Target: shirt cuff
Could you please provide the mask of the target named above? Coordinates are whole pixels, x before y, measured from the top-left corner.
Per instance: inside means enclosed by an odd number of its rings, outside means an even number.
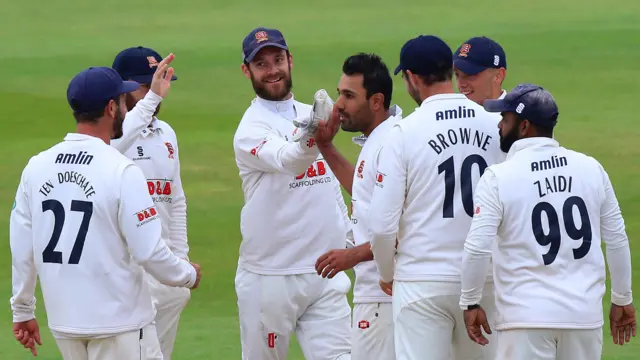
[[[633,302],[632,293],[630,292],[626,294],[619,294],[615,292],[611,291],[611,302],[615,305],[620,306],[624,306],[629,305]]]

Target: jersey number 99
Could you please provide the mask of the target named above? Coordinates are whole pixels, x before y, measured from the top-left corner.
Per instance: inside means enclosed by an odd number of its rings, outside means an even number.
[[[42,202],[42,212],[52,211],[54,216],[54,229],[48,244],[42,253],[42,257],[43,263],[53,263],[62,264],[62,253],[55,250],[60,238],[65,221],[65,210],[62,204],[57,200],[50,199]],[[68,262],[70,264],[78,264],[82,254],[84,245],[93,211],[93,203],[86,201],[72,200],[70,210],[76,212],[82,212],[83,216]]]
[[[550,265],[555,261],[560,248],[562,236],[558,214],[554,207],[549,202],[539,202],[533,209],[531,218],[531,222],[534,236],[539,245],[544,246],[549,246],[548,252],[541,256],[545,265]],[[591,223],[585,202],[581,197],[576,196],[572,196],[566,199],[562,208],[563,221],[567,236],[574,240],[582,240],[582,244],[577,248],[573,250],[573,257],[577,260],[584,258],[588,253],[591,247],[592,235]],[[581,222],[580,228],[577,227],[574,219],[573,212],[573,207],[577,207]],[[549,233],[545,234],[542,224],[542,213],[544,212],[548,220]]]

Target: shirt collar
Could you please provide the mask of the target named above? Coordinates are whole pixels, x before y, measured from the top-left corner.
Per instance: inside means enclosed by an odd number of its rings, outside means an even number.
[[[506,157],[507,160],[511,158],[518,152],[523,150],[528,149],[543,147],[559,147],[559,143],[555,139],[544,137],[532,137],[518,140],[512,145]]]
[[[273,101],[264,99],[257,96],[254,101],[256,101],[269,110],[286,118],[293,120],[296,116],[296,112],[294,95],[292,94],[290,98],[286,100],[280,101]]]
[[[397,105],[393,105],[389,110],[389,117],[385,121],[380,124],[372,131],[368,137],[363,134],[352,138],[353,142],[358,145],[363,146],[367,139],[373,137],[374,133],[379,133],[382,131],[376,131],[381,128],[385,129],[389,126],[393,125],[396,121],[402,118],[402,109]]]
[[[503,98],[507,95],[507,91],[503,89],[501,94],[498,99],[505,99]]]
[[[158,126],[158,120],[154,115],[152,122],[146,127],[141,131],[141,136],[146,137],[152,134],[156,134],[157,133],[162,134],[163,132],[162,128]]]
[[[420,107],[422,107],[431,102],[442,100],[453,100],[466,99],[466,96],[462,94],[456,93],[447,93],[445,94],[438,94],[430,96],[424,100],[423,101],[420,105]]]
[[[98,141],[103,142],[103,140],[97,137],[91,136],[91,135],[76,133],[66,133],[68,134],[64,137],[64,141]]]

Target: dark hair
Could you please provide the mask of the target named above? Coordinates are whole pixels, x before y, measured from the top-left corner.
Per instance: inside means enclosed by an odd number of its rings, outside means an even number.
[[[387,66],[378,55],[372,54],[359,53],[349,57],[345,61],[342,68],[343,73],[348,76],[357,75],[361,74],[363,77],[363,86],[366,90],[366,98],[368,99],[373,95],[377,93],[383,94],[384,98],[384,108],[389,109],[392,100],[393,82]]]
[[[535,130],[537,136],[541,137],[545,137],[552,138],[553,136],[553,127],[543,126],[529,121],[529,123]],[[516,126],[518,126],[521,122],[525,120],[526,119],[520,116],[521,115],[516,114]],[[556,120],[558,116],[557,114],[551,119],[549,120],[553,121]]]
[[[430,86],[436,83],[448,81],[451,81],[453,77],[453,67],[443,66],[435,72],[437,73],[428,75],[424,75],[414,74],[416,76],[422,81],[424,85]],[[402,70],[404,76],[407,75],[405,70]]]
[[[105,113],[105,109],[107,105],[112,99],[119,107],[120,96],[116,96],[111,98],[106,101],[101,109],[84,112],[76,111],[73,112],[73,115],[77,123],[96,123],[99,118],[103,117]]]

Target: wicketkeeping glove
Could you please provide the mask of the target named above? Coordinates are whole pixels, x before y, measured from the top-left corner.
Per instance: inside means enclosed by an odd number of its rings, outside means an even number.
[[[334,103],[328,94],[325,89],[319,89],[314,96],[314,101],[310,115],[301,117],[293,120],[293,124],[300,129],[297,133],[294,141],[299,141],[304,135],[316,133],[320,121],[328,121],[333,110]]]

